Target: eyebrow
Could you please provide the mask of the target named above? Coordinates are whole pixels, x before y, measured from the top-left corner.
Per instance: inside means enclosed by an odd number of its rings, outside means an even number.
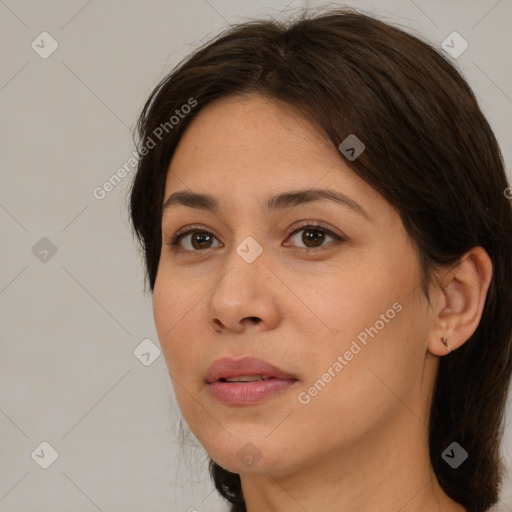
[[[341,192],[337,192],[329,189],[303,189],[277,194],[267,199],[264,205],[265,209],[269,211],[281,211],[299,205],[316,202],[331,201],[351,209],[368,220],[370,220],[368,213],[364,210],[362,206]],[[220,209],[220,204],[213,195],[183,191],[179,191],[170,195],[163,205],[163,212],[174,206],[180,205],[192,208],[209,210],[215,213],[219,213]]]

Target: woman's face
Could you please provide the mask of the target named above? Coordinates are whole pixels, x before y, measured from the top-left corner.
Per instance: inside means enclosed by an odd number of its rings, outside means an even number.
[[[182,414],[194,434],[216,462],[232,472],[284,474],[335,456],[348,456],[356,450],[360,457],[394,435],[397,421],[413,429],[422,426],[417,418],[424,418],[438,359],[426,351],[431,319],[422,290],[416,254],[396,210],[376,191],[349,168],[341,153],[308,123],[283,104],[257,96],[224,98],[205,107],[184,133],[171,163],[166,182],[165,201],[174,193],[207,194],[216,208],[204,201],[174,201],[164,211],[162,222],[163,244],[154,291],[154,313],[157,331]],[[273,379],[248,383],[218,381],[222,378],[263,375],[264,366],[237,367],[236,363],[245,357],[258,358],[282,370],[285,375],[269,372]],[[209,374],[210,366],[220,358],[234,359],[234,367],[222,366],[219,374]],[[342,200],[330,200],[323,196],[285,196],[300,191],[311,193],[321,189]],[[177,231],[196,230],[181,237],[175,246],[169,245]],[[284,197],[267,204],[274,195]]]

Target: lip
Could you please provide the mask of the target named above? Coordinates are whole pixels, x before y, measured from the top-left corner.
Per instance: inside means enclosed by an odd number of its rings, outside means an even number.
[[[223,403],[231,405],[249,405],[258,403],[273,395],[287,390],[299,381],[296,376],[260,359],[249,357],[236,360],[228,358],[222,358],[215,361],[207,371],[205,380],[213,397]],[[220,379],[233,378],[252,375],[260,375],[268,379],[263,381],[239,382],[225,382]]]
[[[251,357],[245,357],[237,360],[228,358],[222,358],[215,361],[209,368],[206,375],[206,380],[209,384],[223,379],[254,375],[262,375],[263,377],[280,379],[285,380],[298,380],[295,376],[265,361]]]

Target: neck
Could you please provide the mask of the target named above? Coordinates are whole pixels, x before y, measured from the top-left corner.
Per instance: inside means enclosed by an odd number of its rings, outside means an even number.
[[[428,431],[425,422],[400,403],[400,412],[393,421],[376,426],[373,432],[368,432],[336,453],[320,454],[314,460],[304,461],[301,467],[293,468],[284,473],[241,474],[241,481],[248,512],[301,512],[319,510],[326,512],[427,512],[466,512],[466,509],[445,494],[439,484],[430,463],[428,443]]]

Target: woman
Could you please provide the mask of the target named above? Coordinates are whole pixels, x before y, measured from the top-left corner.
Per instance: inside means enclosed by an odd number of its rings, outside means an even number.
[[[148,99],[138,122],[140,162],[130,195],[132,223],[143,248],[158,335],[183,417],[211,458],[210,469],[217,489],[231,504],[231,511],[486,511],[497,502],[503,470],[499,452],[506,395],[511,372],[512,293],[512,210],[505,191],[509,188],[498,144],[467,83],[443,55],[421,40],[367,15],[344,9],[284,24],[262,20],[236,26],[195,52],[161,82]]]

